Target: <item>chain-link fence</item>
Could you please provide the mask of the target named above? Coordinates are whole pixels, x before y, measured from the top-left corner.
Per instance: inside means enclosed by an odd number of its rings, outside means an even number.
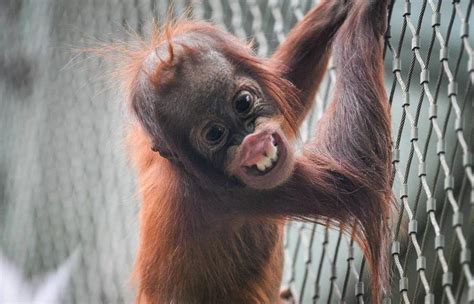
[[[138,237],[137,211],[139,206],[133,172],[127,162],[122,142],[126,117],[122,100],[113,83],[103,77],[106,64],[99,59],[75,54],[70,50],[87,45],[95,39],[128,39],[127,31],[147,34],[153,17],[160,21],[169,9],[168,1],[148,0],[96,0],[78,1],[28,0],[0,0],[0,251],[33,278],[56,267],[76,250],[80,258],[64,303],[120,303],[133,301],[133,291],[128,282]],[[474,180],[472,153],[474,140],[473,109],[474,60],[472,30],[472,1],[396,0],[390,10],[390,30],[385,48],[386,85],[393,116],[393,143],[394,191],[401,206],[400,216],[394,219],[392,251],[392,302],[417,303],[474,303],[474,284],[472,254],[474,250]],[[309,223],[293,222],[287,225],[285,244],[286,263],[283,284],[290,287],[301,303],[363,303],[370,290],[362,257],[352,241],[338,231]],[[254,38],[260,55],[269,54],[292,27],[318,1],[306,0],[226,0],[176,1],[172,8],[177,15],[189,5],[197,18],[210,19],[243,39]],[[329,100],[338,70],[331,67],[318,95],[315,108],[302,129],[302,137],[308,138]]]

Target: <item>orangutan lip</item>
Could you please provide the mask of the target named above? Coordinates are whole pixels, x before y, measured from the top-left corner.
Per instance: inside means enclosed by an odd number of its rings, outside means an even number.
[[[280,152],[281,144],[280,146],[281,140],[280,136],[276,133],[273,133],[272,135],[273,143],[274,148],[275,146],[275,151],[273,156],[271,156],[272,157],[271,161],[271,165],[266,167],[264,170],[259,169],[256,165],[248,166],[244,166],[245,170],[245,172],[249,175],[256,177],[261,177],[266,175],[273,171],[276,167],[277,169],[281,156],[285,156]],[[270,157],[270,155],[265,154],[264,158],[270,159]]]

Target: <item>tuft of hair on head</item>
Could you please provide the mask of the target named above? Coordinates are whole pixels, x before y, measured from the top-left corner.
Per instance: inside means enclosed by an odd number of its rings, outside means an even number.
[[[114,85],[119,84],[121,89],[129,102],[137,87],[140,73],[144,72],[150,75],[150,80],[156,79],[159,75],[155,75],[155,71],[162,69],[169,70],[172,68],[176,60],[176,53],[173,38],[185,23],[192,21],[190,8],[184,10],[182,14],[175,17],[173,15],[173,6],[171,5],[161,25],[154,18],[151,23],[150,35],[142,35],[130,29],[125,30],[126,36],[124,40],[114,40],[110,42],[94,41],[89,47],[77,48],[75,50],[80,53],[87,54],[104,59],[110,66],[103,76],[107,81],[111,81]],[[166,57],[158,57],[159,63],[152,73],[143,70],[143,66],[148,57],[161,45],[166,43],[167,51]]]
[[[164,36],[167,44],[168,56],[168,58],[164,60],[160,59],[162,65],[169,66],[173,64],[174,57],[174,49],[172,39],[173,29],[172,25],[168,23],[165,28],[164,32]]]

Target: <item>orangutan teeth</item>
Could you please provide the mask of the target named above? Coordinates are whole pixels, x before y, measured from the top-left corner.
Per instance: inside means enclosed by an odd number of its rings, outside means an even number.
[[[258,170],[261,171],[265,171],[266,168],[264,164],[260,163],[256,164]]]
[[[276,161],[278,157],[278,150],[277,146],[271,145],[270,146],[266,152],[268,158],[269,157],[272,161]]]
[[[255,164],[256,167],[259,171],[263,172],[273,167],[273,166],[276,162],[278,159],[278,148],[272,145],[272,148],[270,148],[266,151],[266,155],[262,155],[261,159]]]
[[[263,156],[256,164],[257,167],[259,171],[264,171],[272,166],[272,161],[269,157]]]

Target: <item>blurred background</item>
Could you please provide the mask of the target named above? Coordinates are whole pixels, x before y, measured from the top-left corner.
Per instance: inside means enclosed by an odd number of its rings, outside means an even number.
[[[107,78],[108,65],[105,61],[74,51],[102,42],[130,40],[129,31],[147,37],[153,19],[160,22],[169,10],[178,15],[188,6],[196,18],[210,20],[241,38],[255,40],[258,54],[269,55],[291,28],[318,0],[176,0],[170,10],[170,1],[152,0],[0,0],[0,288],[11,292],[12,277],[24,279],[32,290],[44,281],[47,273],[72,274],[60,303],[131,303],[135,294],[129,280],[137,244],[139,203],[135,181],[123,144],[127,114],[117,84]],[[386,89],[392,106],[394,154],[394,190],[401,213],[394,216],[392,252],[392,293],[387,303],[474,303],[473,252],[474,217],[473,130],[474,38],[473,1],[395,0],[390,10],[390,28],[386,45]],[[300,303],[367,303],[370,286],[361,254],[352,241],[338,231],[309,223],[293,222],[288,224],[285,239],[285,273],[282,284],[290,287]],[[310,136],[315,124],[329,101],[338,70],[330,68],[312,113],[301,130],[303,138]],[[30,303],[26,299],[14,301],[2,299],[6,303]]]

